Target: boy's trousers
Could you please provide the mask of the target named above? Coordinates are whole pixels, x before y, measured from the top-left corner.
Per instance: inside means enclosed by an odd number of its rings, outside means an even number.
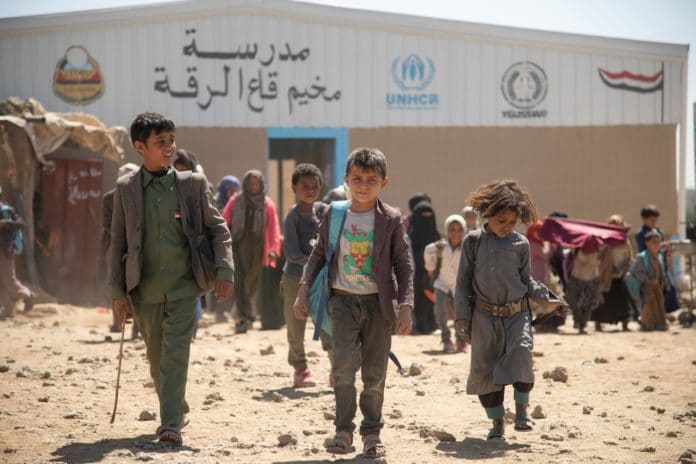
[[[363,390],[360,396],[360,407],[363,417],[360,429],[360,435],[379,434],[383,424],[382,410],[388,357],[390,351],[393,322],[384,318],[381,311],[377,294],[364,296],[339,293],[334,289],[334,293],[329,302],[329,308],[332,326],[334,354],[333,374],[335,379],[336,418],[335,425],[337,432],[353,432],[355,428],[354,420],[357,408],[355,379],[356,373],[360,368],[363,384]]]
[[[161,425],[179,427],[182,423],[183,416],[189,412],[189,407],[185,399],[187,376],[189,361],[190,347],[195,319],[195,306],[196,296],[171,302],[155,304],[144,304],[134,305],[134,315],[146,345],[150,371],[159,398]]]
[[[284,299],[284,316],[286,323],[286,331],[288,343],[288,362],[297,372],[307,370],[307,361],[305,353],[304,343],[305,331],[307,320],[297,319],[294,314],[294,304],[299,290],[300,276],[291,276],[283,273],[281,283]],[[332,351],[332,344],[330,335],[321,330],[320,337],[323,351]]]

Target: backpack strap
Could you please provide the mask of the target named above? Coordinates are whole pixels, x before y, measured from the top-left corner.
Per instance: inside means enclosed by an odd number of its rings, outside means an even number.
[[[350,202],[346,200],[336,201],[331,203],[329,221],[328,241],[327,252],[327,261],[330,261],[336,249],[337,245],[345,220],[347,210]]]
[[[468,254],[471,258],[473,264],[476,264],[477,255],[480,243],[481,229],[478,229],[473,231],[468,234],[471,238],[467,241],[465,239],[466,250]]]

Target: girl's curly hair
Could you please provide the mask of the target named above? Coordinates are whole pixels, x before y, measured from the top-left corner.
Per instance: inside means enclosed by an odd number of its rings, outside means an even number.
[[[505,180],[498,180],[488,184],[480,186],[474,191],[469,194],[466,203],[470,205],[485,218],[491,218],[506,209],[510,209],[516,212],[518,217],[523,223],[528,224],[534,223],[538,217],[537,209],[528,193],[514,180],[507,179]]]

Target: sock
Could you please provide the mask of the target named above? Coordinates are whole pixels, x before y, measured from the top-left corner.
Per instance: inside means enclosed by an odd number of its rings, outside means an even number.
[[[505,414],[505,410],[502,404],[500,405],[495,407],[489,408],[484,408],[486,412],[487,417],[490,419],[497,419],[502,418]]]
[[[516,389],[514,389],[514,399],[516,403],[523,404],[528,404],[529,402],[529,392],[521,392]]]

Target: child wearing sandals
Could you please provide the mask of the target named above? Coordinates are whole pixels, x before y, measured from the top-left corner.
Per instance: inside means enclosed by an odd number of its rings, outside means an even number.
[[[467,201],[481,216],[485,222],[481,229],[471,232],[465,237],[457,279],[455,294],[455,328],[471,343],[471,363],[466,393],[477,395],[493,425],[487,439],[504,439],[504,390],[506,385],[513,384],[516,407],[515,430],[531,430],[533,424],[527,414],[530,393],[534,384],[532,365],[533,343],[529,297],[538,303],[547,312],[567,304],[550,296],[548,288],[530,278],[530,260],[529,243],[526,237],[514,230],[519,220],[529,225],[537,220],[536,208],[529,195],[514,180],[503,180],[482,186],[470,194]]]
[[[335,436],[324,441],[326,450],[341,455],[353,451],[353,433],[356,427],[353,422],[356,412],[356,372],[361,369],[363,385],[359,403],[363,418],[360,428],[363,444],[363,452],[366,457],[380,457],[386,455],[386,449],[379,436],[384,423],[382,412],[387,365],[394,329],[399,336],[410,333],[412,325],[413,286],[411,260],[401,212],[378,199],[379,192],[388,184],[386,158],[379,150],[372,148],[357,148],[349,155],[344,178],[350,189],[352,197],[328,274],[331,291],[329,310],[333,335],[334,363],[332,369],[336,405]],[[300,319],[306,319],[308,315],[307,297],[309,289],[324,264],[328,237],[329,210],[320,226],[318,240],[310,256],[303,275],[294,308],[295,316]]]

